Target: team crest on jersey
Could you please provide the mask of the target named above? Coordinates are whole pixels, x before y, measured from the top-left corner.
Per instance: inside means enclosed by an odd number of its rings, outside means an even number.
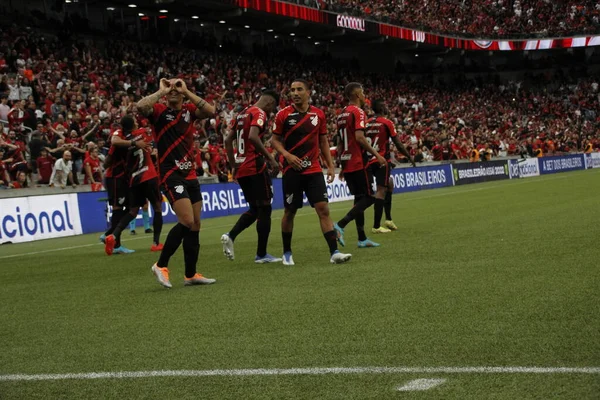
[[[257,120],[257,124],[261,127],[263,126],[264,122],[262,118],[260,118]]]
[[[317,115],[316,115],[312,117],[311,118],[311,123],[314,125],[312,126],[317,126],[319,122],[319,119]]]
[[[184,118],[185,122],[188,123],[190,122],[191,116],[189,110],[185,113]]]

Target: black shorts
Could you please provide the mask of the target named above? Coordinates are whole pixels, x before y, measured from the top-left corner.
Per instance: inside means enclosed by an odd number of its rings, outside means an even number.
[[[373,195],[373,176],[369,167],[365,169],[356,171],[348,173],[344,173],[344,177],[346,181],[351,194],[356,197],[369,195],[369,196]]]
[[[390,173],[392,168],[392,164],[390,163],[386,164],[386,166],[382,167],[377,163],[374,163],[369,166],[371,173],[375,180],[377,187],[387,187],[389,184]]]
[[[158,179],[154,178],[143,182],[130,188],[130,207],[142,207],[149,201],[151,205],[162,203],[162,195],[159,189]]]
[[[248,204],[255,205],[262,205],[267,202],[270,204],[272,197],[273,199],[272,182],[269,173],[265,170],[263,173],[250,176],[242,177],[237,179],[240,186],[244,194],[245,199]]]
[[[172,206],[177,200],[188,198],[192,204],[195,204],[202,201],[202,198],[200,189],[200,185],[197,179],[189,180],[178,178],[170,178],[161,185],[161,189]]]
[[[327,188],[324,177],[322,173],[316,173],[303,175],[293,169],[289,169],[284,175],[282,181],[283,185],[284,204],[285,208],[292,209],[298,209],[303,207],[303,194],[306,194],[308,200],[312,208],[316,204],[322,202],[328,202]]]
[[[127,182],[125,178],[117,178],[107,177],[105,180],[105,187],[107,192],[109,205],[113,207],[117,206],[124,207],[129,206],[128,198],[129,188]]]

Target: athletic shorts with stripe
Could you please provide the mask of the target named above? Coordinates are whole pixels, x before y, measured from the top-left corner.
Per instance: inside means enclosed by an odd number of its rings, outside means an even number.
[[[369,195],[369,196],[373,195],[373,176],[369,167],[365,169],[356,171],[343,174],[346,181],[351,194],[355,196],[355,197]]]
[[[316,204],[322,202],[328,202],[327,189],[324,176],[322,172],[309,174],[302,174],[290,168],[284,175],[282,181],[285,208],[295,210],[303,207],[303,194],[305,194],[312,208]]]
[[[178,200],[188,198],[192,204],[194,204],[202,201],[202,197],[199,183],[197,179],[189,180],[178,178],[169,178],[161,185],[161,189],[171,205],[172,205]]]
[[[375,180],[377,186],[382,187],[386,187],[389,185],[389,181],[391,170],[393,169],[393,165],[391,163],[387,163],[386,166],[381,167],[378,163],[374,163],[369,166],[370,171]]]
[[[264,172],[259,174],[238,178],[238,182],[244,194],[245,199],[248,204],[255,205],[262,205],[266,202],[270,203],[273,197],[272,184],[271,178],[268,172],[265,170]]]
[[[148,200],[151,204],[155,204],[160,201],[162,204],[162,195],[159,189],[158,179],[154,178],[140,183],[140,184],[132,186],[130,189],[130,207],[143,207]]]
[[[109,205],[114,207],[116,206],[125,207],[129,205],[128,199],[129,189],[128,183],[126,178],[118,178],[107,177],[105,180],[105,186],[108,197],[108,201]]]

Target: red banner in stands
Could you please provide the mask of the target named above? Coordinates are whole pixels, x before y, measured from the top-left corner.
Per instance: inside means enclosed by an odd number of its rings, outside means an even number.
[[[269,0],[234,0],[235,4],[243,8],[249,8],[288,17],[319,23],[328,24],[330,15],[319,10],[294,4]]]
[[[449,37],[372,21],[350,16],[336,14],[298,5],[272,0],[232,0],[237,6],[303,20],[337,26],[346,29],[378,33],[381,35],[404,40],[441,46],[448,48],[453,48],[469,50],[509,51],[537,50],[582,47],[600,46],[600,36],[594,36],[554,39],[506,40],[470,39]]]

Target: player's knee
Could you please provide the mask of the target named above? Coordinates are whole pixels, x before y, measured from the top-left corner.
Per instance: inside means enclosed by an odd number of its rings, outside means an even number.
[[[330,212],[327,202],[323,204],[319,204],[315,206],[315,209],[319,218],[323,219],[324,218],[329,218]]]
[[[293,220],[295,217],[297,210],[295,209],[286,208],[284,211],[283,219],[289,221],[289,220]]]
[[[185,227],[191,230],[193,230],[195,223],[194,219],[192,215],[185,215],[179,218],[179,223]]]
[[[191,231],[195,232],[199,232],[201,227],[201,225],[200,221],[195,221],[190,228]]]

